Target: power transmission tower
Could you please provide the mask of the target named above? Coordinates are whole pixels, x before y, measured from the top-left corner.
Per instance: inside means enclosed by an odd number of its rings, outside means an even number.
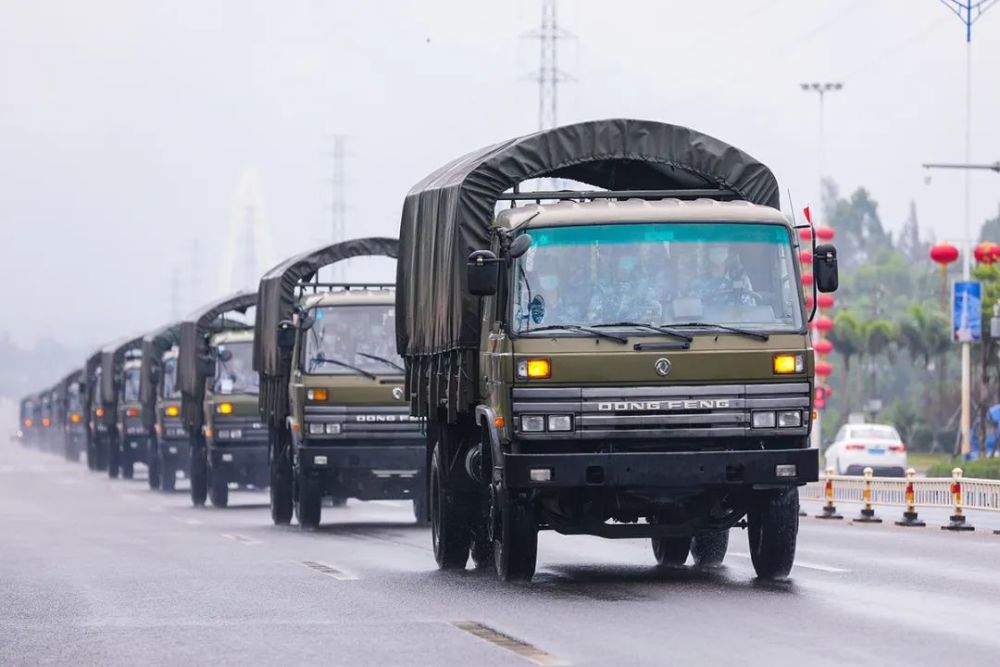
[[[267,221],[260,194],[259,177],[255,169],[246,166],[242,171],[227,229],[227,236],[219,271],[220,292],[226,293],[239,289],[256,289],[260,275],[274,264],[273,253]]]
[[[333,135],[331,181],[331,242],[335,243],[346,240],[345,154],[346,139],[345,135]],[[339,263],[332,268],[334,282],[340,282],[343,278],[343,267]]]
[[[575,80],[570,75],[558,68],[559,41],[575,36],[558,25],[557,9],[557,0],[542,0],[542,14],[539,29],[528,32],[525,36],[539,41],[540,53],[538,69],[528,78],[537,83],[539,88],[538,109],[538,126],[539,130],[550,129],[558,124],[558,84]]]

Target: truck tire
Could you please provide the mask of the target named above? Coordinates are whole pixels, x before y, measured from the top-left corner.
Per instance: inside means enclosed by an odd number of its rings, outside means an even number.
[[[120,470],[122,479],[130,480],[134,478],[134,461],[130,452],[123,453],[120,465]]]
[[[161,483],[161,462],[158,452],[158,448],[155,443],[151,443],[148,447],[147,459],[148,477],[148,485],[151,490],[159,490]]]
[[[419,483],[412,495],[413,509],[415,520],[418,525],[425,525],[429,523],[428,494],[426,484]]]
[[[98,442],[94,442],[95,460],[95,470],[100,471],[107,471],[108,467],[108,446],[107,442],[102,443]]]
[[[109,438],[106,445],[107,455],[107,468],[109,479],[115,479],[119,477],[120,454],[120,448],[116,438]]]
[[[321,522],[323,494],[321,486],[318,481],[304,474],[296,473],[295,478],[295,513],[297,521],[301,528],[311,530],[318,528]]]
[[[190,493],[192,502],[194,506],[199,507],[204,506],[207,495],[207,453],[205,447],[196,445],[192,447],[190,466]]]
[[[159,475],[159,489],[164,492],[174,492],[176,483],[176,475],[177,471],[173,462],[160,456],[158,457]]]
[[[690,550],[695,565],[699,567],[715,567],[721,565],[727,552],[729,539],[729,530],[721,531],[696,535],[692,540]]]
[[[220,475],[209,466],[208,469],[208,488],[210,501],[214,507],[221,508],[225,508],[228,504],[229,490],[228,483],[223,475]]]
[[[748,532],[751,560],[758,578],[771,579],[788,577],[794,562],[799,518],[799,500],[797,487],[785,490],[757,492],[752,498],[748,516]]]
[[[337,508],[342,508],[347,506],[348,501],[348,497],[342,496],[332,496],[330,499],[330,503],[332,507]]]
[[[272,426],[269,433],[269,492],[271,517],[274,525],[287,525],[291,522],[293,511],[292,466],[288,453],[291,445],[286,444],[287,439],[281,430]]]
[[[537,556],[537,524],[530,507],[514,498],[510,498],[505,490],[500,487],[496,494],[496,508],[499,512],[499,535],[494,535],[494,561],[497,574],[504,581],[530,581],[535,571]]]
[[[688,537],[659,537],[651,539],[654,556],[659,566],[668,567],[680,567],[684,565],[691,549],[692,538]]]
[[[463,569],[468,561],[470,546],[470,529],[467,511],[446,491],[444,481],[448,476],[442,456],[440,444],[435,444],[431,459],[429,499],[432,543],[435,559],[440,569]]]

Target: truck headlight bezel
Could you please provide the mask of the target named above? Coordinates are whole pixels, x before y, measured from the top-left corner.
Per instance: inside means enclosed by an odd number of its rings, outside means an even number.
[[[776,428],[776,423],[777,423],[775,411],[753,411],[751,414],[751,427],[757,429],[771,429]]]
[[[520,419],[521,423],[521,431],[527,433],[540,433],[545,432],[546,420],[545,415],[534,414],[529,415],[522,415]]]

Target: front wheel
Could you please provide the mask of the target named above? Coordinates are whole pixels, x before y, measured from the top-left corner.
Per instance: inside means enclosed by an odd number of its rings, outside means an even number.
[[[510,498],[506,490],[501,487],[496,490],[493,500],[495,507],[494,511],[499,513],[498,521],[499,535],[494,535],[494,561],[497,574],[503,581],[530,581],[535,571],[537,556],[537,524],[529,505],[515,498]]]
[[[123,453],[120,465],[121,476],[123,479],[130,480],[134,478],[134,462],[131,453]]]
[[[446,489],[447,470],[442,456],[440,444],[436,444],[431,457],[429,500],[431,520],[431,529],[432,543],[435,559],[440,569],[463,569],[468,561],[470,545],[470,528],[467,512]]]
[[[160,490],[164,492],[173,492],[176,484],[176,464],[172,461],[166,459],[162,457],[158,457],[159,461],[158,465],[159,471]]]
[[[668,567],[679,567],[684,565],[691,549],[692,538],[688,537],[658,537],[651,540],[654,556],[659,566]]]
[[[725,530],[717,532],[701,534],[694,537],[691,543],[691,554],[695,565],[701,567],[716,567],[722,564],[728,548],[729,536],[729,530]]]
[[[293,497],[292,466],[289,457],[289,447],[278,429],[271,427],[271,435],[269,449],[269,490],[271,518],[274,525],[289,525],[293,514]]]
[[[228,504],[229,490],[228,483],[224,476],[209,466],[208,480],[209,482],[209,495],[212,505],[218,508],[225,508]]]
[[[794,561],[799,520],[799,500],[797,487],[785,490],[760,492],[754,494],[748,514],[748,533],[751,559],[758,577],[764,579],[786,578],[791,570]]]
[[[295,512],[298,523],[304,529],[314,529],[320,526],[322,510],[322,490],[319,481],[302,473],[297,473],[295,477]]]
[[[120,449],[117,438],[109,437],[106,447],[107,451],[107,468],[109,479],[115,479],[119,477],[120,456]]]
[[[203,445],[199,446],[192,446],[190,465],[190,494],[193,505],[199,507],[205,504],[207,496],[207,454],[206,449]]]
[[[417,524],[424,525],[428,523],[429,510],[428,509],[428,496],[426,484],[422,483],[414,490],[412,500],[414,517]]]
[[[158,451],[158,447],[151,443],[147,454],[148,484],[150,490],[158,490],[161,485],[161,463]]]

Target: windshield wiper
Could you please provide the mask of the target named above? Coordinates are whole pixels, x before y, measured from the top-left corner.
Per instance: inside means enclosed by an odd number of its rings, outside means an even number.
[[[548,330],[559,329],[588,333],[597,337],[616,341],[621,344],[628,344],[627,338],[591,328],[573,324],[551,324],[524,330],[522,333],[528,333]]]
[[[693,337],[687,334],[677,331],[672,330],[666,327],[654,325],[649,323],[645,323],[625,321],[620,322],[593,324],[592,328],[605,327],[629,327],[644,328],[681,339],[687,342],[693,342]]]
[[[714,329],[745,336],[763,341],[769,341],[769,335],[765,333],[714,323],[706,322],[689,322],[685,323],[671,323],[662,325],[666,327],[681,328],[681,327],[688,328],[701,327]]]
[[[394,362],[389,359],[380,356],[367,353],[363,352],[356,352],[356,355],[368,358],[377,361],[381,362],[394,368],[402,372],[405,372],[405,368]]]
[[[348,363],[335,359],[326,357],[322,355],[316,355],[310,359],[314,363],[327,363],[337,365],[354,371],[371,379],[376,380],[377,376],[363,369]]]

